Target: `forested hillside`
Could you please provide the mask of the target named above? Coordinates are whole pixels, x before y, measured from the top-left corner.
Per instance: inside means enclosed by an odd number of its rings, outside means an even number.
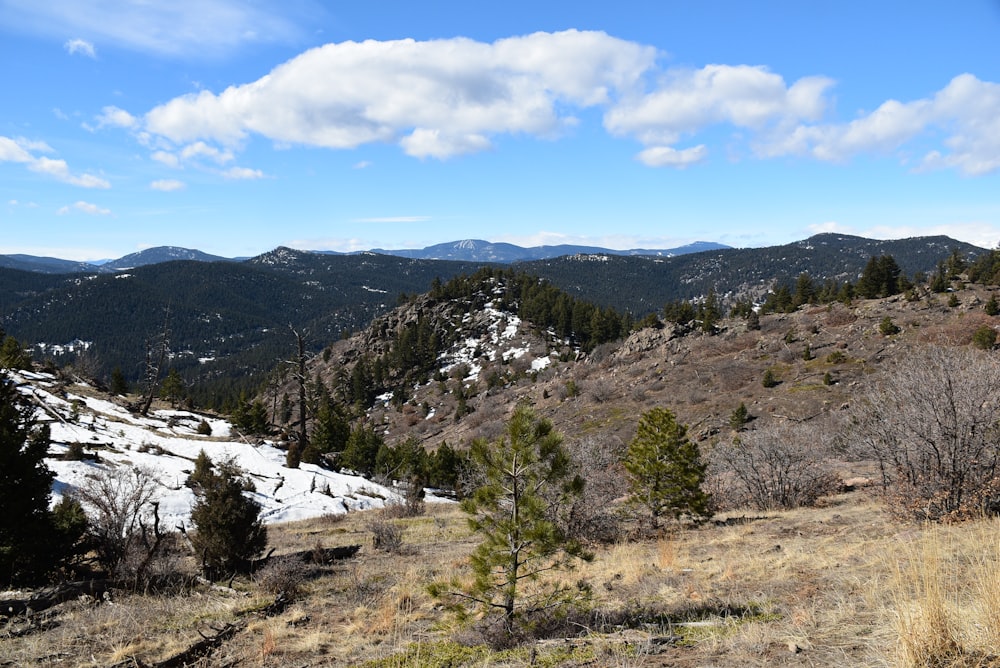
[[[36,358],[61,364],[74,361],[87,375],[107,381],[116,367],[131,384],[144,376],[148,352],[167,341],[168,367],[180,373],[193,400],[200,405],[228,409],[241,392],[254,393],[267,373],[296,350],[294,330],[304,335],[307,350],[312,354],[385,313],[404,297],[427,292],[435,281],[475,272],[483,264],[410,259],[378,254],[326,255],[281,248],[243,262],[173,261],[116,272],[52,275],[0,268],[0,326],[21,341],[34,347]],[[872,256],[892,254],[904,275],[933,272],[939,263],[955,252],[969,263],[983,250],[945,237],[879,241],[841,235],[820,235],[801,242],[773,248],[716,250],[667,258],[582,255],[513,265],[518,271],[545,281],[567,294],[524,317],[549,321],[561,337],[574,330],[577,344],[587,349],[590,329],[608,329],[610,320],[599,316],[609,309],[636,322],[679,300],[699,300],[714,292],[721,307],[761,300],[774,285],[791,284],[806,271],[819,286],[828,281],[855,282]],[[591,305],[567,307],[568,297]],[[597,321],[593,317],[594,305],[600,306]]]

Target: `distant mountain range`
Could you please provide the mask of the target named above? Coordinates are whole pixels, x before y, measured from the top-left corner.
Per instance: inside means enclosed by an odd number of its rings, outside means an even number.
[[[331,254],[280,248],[241,262],[176,248],[152,249],[98,266],[45,258],[1,257],[0,262],[0,328],[32,346],[36,358],[61,363],[72,360],[79,349],[86,349],[86,361],[103,378],[118,366],[131,382],[142,376],[149,343],[169,337],[171,364],[197,392],[194,398],[199,405],[218,407],[244,390],[251,395],[293,348],[292,330],[307,333],[309,353],[319,353],[332,342],[361,329],[408,297],[427,292],[435,282],[474,272],[488,262],[499,263],[502,248],[483,242],[459,242],[425,250],[430,256],[468,251],[491,260],[419,259],[377,253]],[[676,300],[698,300],[714,290],[724,305],[739,299],[761,299],[774,284],[792,285],[804,271],[817,283],[856,281],[871,256],[892,255],[905,275],[929,274],[954,251],[970,262],[986,250],[944,236],[876,241],[847,235],[825,234],[782,246],[744,249],[718,248],[696,252],[658,251],[651,255],[607,251],[510,262],[514,270],[540,278],[576,298],[640,318]]]
[[[434,245],[421,249],[407,249],[395,250],[377,249],[352,253],[342,253],[334,251],[309,251],[321,255],[354,255],[366,252],[411,259],[493,263],[508,263],[548,259],[584,254],[636,256],[671,257],[705,251],[731,248],[722,244],[701,241],[671,249],[643,249],[617,250],[598,247],[569,245],[542,246],[525,248],[508,243],[493,243],[481,240],[463,240]],[[76,273],[112,273],[144,266],[179,260],[189,260],[202,262],[241,261],[247,258],[225,258],[194,250],[170,246],[162,246],[148,249],[113,260],[90,263],[27,255],[0,255],[0,267],[53,274]]]

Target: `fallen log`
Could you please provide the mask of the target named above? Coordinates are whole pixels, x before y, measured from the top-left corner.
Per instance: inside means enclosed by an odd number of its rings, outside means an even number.
[[[0,618],[8,618],[42,611],[64,602],[86,595],[96,599],[101,597],[107,592],[111,585],[111,581],[104,579],[98,579],[73,582],[61,583],[57,585],[40,590],[27,599],[16,599],[0,600]]]

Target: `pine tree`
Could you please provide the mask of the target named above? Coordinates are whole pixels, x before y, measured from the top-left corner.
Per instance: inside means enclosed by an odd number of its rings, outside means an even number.
[[[129,393],[129,385],[120,367],[116,366],[113,370],[111,376],[110,391],[112,394],[121,396]]]
[[[583,479],[571,474],[571,460],[551,422],[536,417],[530,408],[522,404],[515,409],[503,436],[491,443],[481,439],[474,442],[470,450],[470,463],[480,484],[472,495],[463,501],[462,507],[470,516],[470,528],[483,540],[470,557],[475,582],[460,595],[460,599],[478,604],[484,611],[500,611],[505,631],[509,634],[535,613],[545,611],[551,614],[553,608],[569,602],[570,591],[565,586],[542,581],[543,574],[570,565],[575,558],[590,559],[580,543],[567,537],[553,519],[555,509],[582,493]]]
[[[989,299],[984,306],[984,310],[987,315],[991,316],[995,316],[1000,314],[1000,304],[997,299],[995,294],[991,294]]]
[[[175,408],[185,397],[186,391],[186,387],[183,379],[175,368],[171,368],[167,376],[162,383],[160,389],[160,397],[169,401]]]
[[[687,438],[685,426],[677,422],[672,412],[663,408],[655,408],[642,415],[635,438],[630,443],[624,461],[634,500],[649,511],[654,529],[659,528],[661,518],[669,516],[676,520],[686,516],[699,522],[711,516],[709,495],[701,489],[705,476],[706,464],[702,463],[698,446]]]
[[[737,408],[733,412],[730,416],[729,422],[732,429],[736,431],[742,430],[749,420],[749,414],[744,402],[741,402]]]
[[[13,369],[30,369],[32,364],[31,353],[19,342],[12,336],[6,335],[2,329],[0,329],[0,368]]]
[[[197,500],[191,512],[191,519],[197,530],[192,541],[195,548],[202,560],[202,571],[209,579],[244,570],[251,560],[262,552],[267,543],[267,531],[260,518],[261,505],[244,493],[254,490],[253,484],[244,477],[242,472],[233,462],[222,462],[216,466],[203,478],[195,489]]]
[[[49,431],[47,426],[37,427],[34,417],[34,406],[19,393],[12,380],[0,368],[0,510],[0,584],[37,581],[71,555],[72,537],[62,531],[49,507],[53,474],[43,462],[49,447]]]

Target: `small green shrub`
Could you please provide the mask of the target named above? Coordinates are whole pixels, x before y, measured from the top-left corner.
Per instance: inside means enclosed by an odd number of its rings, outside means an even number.
[[[990,350],[996,345],[997,339],[997,331],[988,325],[983,324],[973,334],[972,342],[975,347],[985,350]]]
[[[879,332],[884,336],[889,336],[897,334],[902,330],[895,324],[889,316],[885,316],[881,321],[879,325]]]

